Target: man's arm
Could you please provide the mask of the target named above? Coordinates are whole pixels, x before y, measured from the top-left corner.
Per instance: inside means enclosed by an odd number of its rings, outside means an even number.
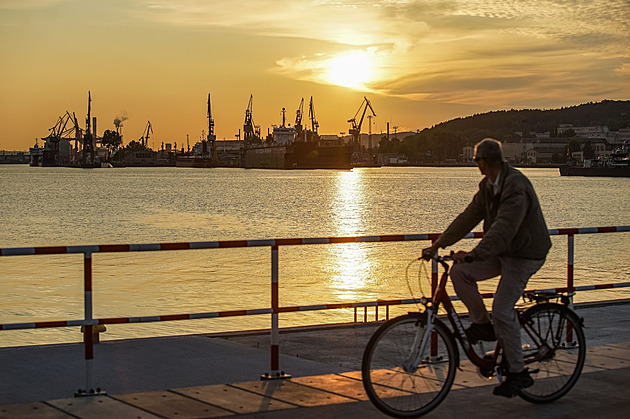
[[[430,259],[436,253],[439,248],[444,248],[453,244],[459,241],[475,227],[483,218],[483,205],[481,205],[481,191],[479,191],[464,211],[458,215],[455,219],[449,226],[440,236],[432,246],[423,249],[423,257]]]
[[[527,189],[521,182],[513,182],[506,186],[502,194],[496,218],[484,235],[482,239],[470,254],[473,260],[485,260],[497,255],[507,249],[520,228],[523,221],[531,204]]]

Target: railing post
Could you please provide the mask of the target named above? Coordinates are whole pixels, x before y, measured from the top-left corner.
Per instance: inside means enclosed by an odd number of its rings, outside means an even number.
[[[272,309],[271,320],[270,343],[270,372],[266,373],[261,376],[261,380],[291,378],[291,376],[280,370],[279,363],[279,249],[277,245],[273,245],[271,249],[271,305]]]
[[[435,291],[438,285],[438,264],[436,260],[432,259],[432,263],[431,266],[432,270],[431,277],[431,295],[435,295]],[[438,350],[438,342],[437,335],[434,331],[431,335],[430,348],[431,346],[431,356],[437,356]],[[432,240],[432,245],[436,243],[436,239]]]
[[[567,237],[568,241],[567,242],[567,288],[569,293],[572,294],[575,290],[574,283],[574,234],[568,234]],[[573,302],[573,297],[571,294],[570,299],[570,306]]]
[[[85,370],[86,380],[85,389],[81,389],[75,393],[75,397],[102,395],[107,394],[99,388],[94,389],[94,373],[93,369],[94,347],[93,303],[92,292],[92,254],[89,250],[84,253],[84,335]]]
[[[569,308],[573,309],[573,294],[575,290],[574,283],[574,234],[567,234],[567,286],[569,297]],[[573,344],[573,331],[571,326],[567,322],[566,331],[566,340],[567,344]]]

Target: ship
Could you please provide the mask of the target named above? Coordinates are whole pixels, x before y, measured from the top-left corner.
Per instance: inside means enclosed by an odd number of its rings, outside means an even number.
[[[215,123],[212,115],[210,94],[208,94],[207,105],[208,131],[207,137],[203,132],[201,141],[197,142],[193,147],[192,151],[189,149],[188,153],[183,153],[182,147],[182,154],[177,155],[175,164],[177,167],[198,168],[229,167],[239,167],[241,158],[241,142],[237,140],[231,140],[217,141],[215,133]]]
[[[578,176],[601,177],[630,177],[630,142],[626,141],[622,146],[616,149],[606,159],[585,160],[584,164],[580,166],[570,165],[561,166],[559,169],[561,176]]]
[[[304,99],[301,100],[296,116],[295,124],[291,126],[286,123],[286,109],[282,107],[282,125],[274,126],[272,133],[264,141],[260,137],[260,130],[253,122],[252,96],[250,96],[244,124],[244,147],[242,157],[242,167],[249,168],[280,169],[329,169],[348,170],[352,168],[351,162],[353,149],[352,145],[345,143],[342,139],[330,140],[322,140],[318,133],[319,123],[316,121],[312,96],[309,107],[309,117],[311,124],[311,129],[305,129],[302,124]]]

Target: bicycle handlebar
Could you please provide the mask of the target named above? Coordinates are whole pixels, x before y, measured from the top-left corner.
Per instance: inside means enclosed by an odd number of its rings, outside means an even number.
[[[445,255],[441,256],[436,252],[432,255],[430,251],[426,251],[419,259],[423,259],[427,261],[434,260],[440,263],[444,263],[449,261],[453,261],[455,260],[454,256],[455,252],[451,251],[449,255]],[[467,263],[472,263],[472,257],[466,256],[467,257],[463,260]]]

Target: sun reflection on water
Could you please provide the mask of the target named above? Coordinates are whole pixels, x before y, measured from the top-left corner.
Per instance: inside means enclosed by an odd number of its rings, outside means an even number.
[[[374,261],[370,256],[372,246],[367,243],[350,243],[328,246],[329,258],[328,272],[330,290],[339,298],[345,300],[352,300],[365,297],[365,294],[370,292],[368,288],[369,284],[373,279]],[[331,211],[336,227],[337,236],[356,236],[366,234],[366,214],[368,210],[368,203],[366,198],[365,187],[364,171],[356,169],[350,172],[339,172],[335,180],[335,192],[332,196]]]

